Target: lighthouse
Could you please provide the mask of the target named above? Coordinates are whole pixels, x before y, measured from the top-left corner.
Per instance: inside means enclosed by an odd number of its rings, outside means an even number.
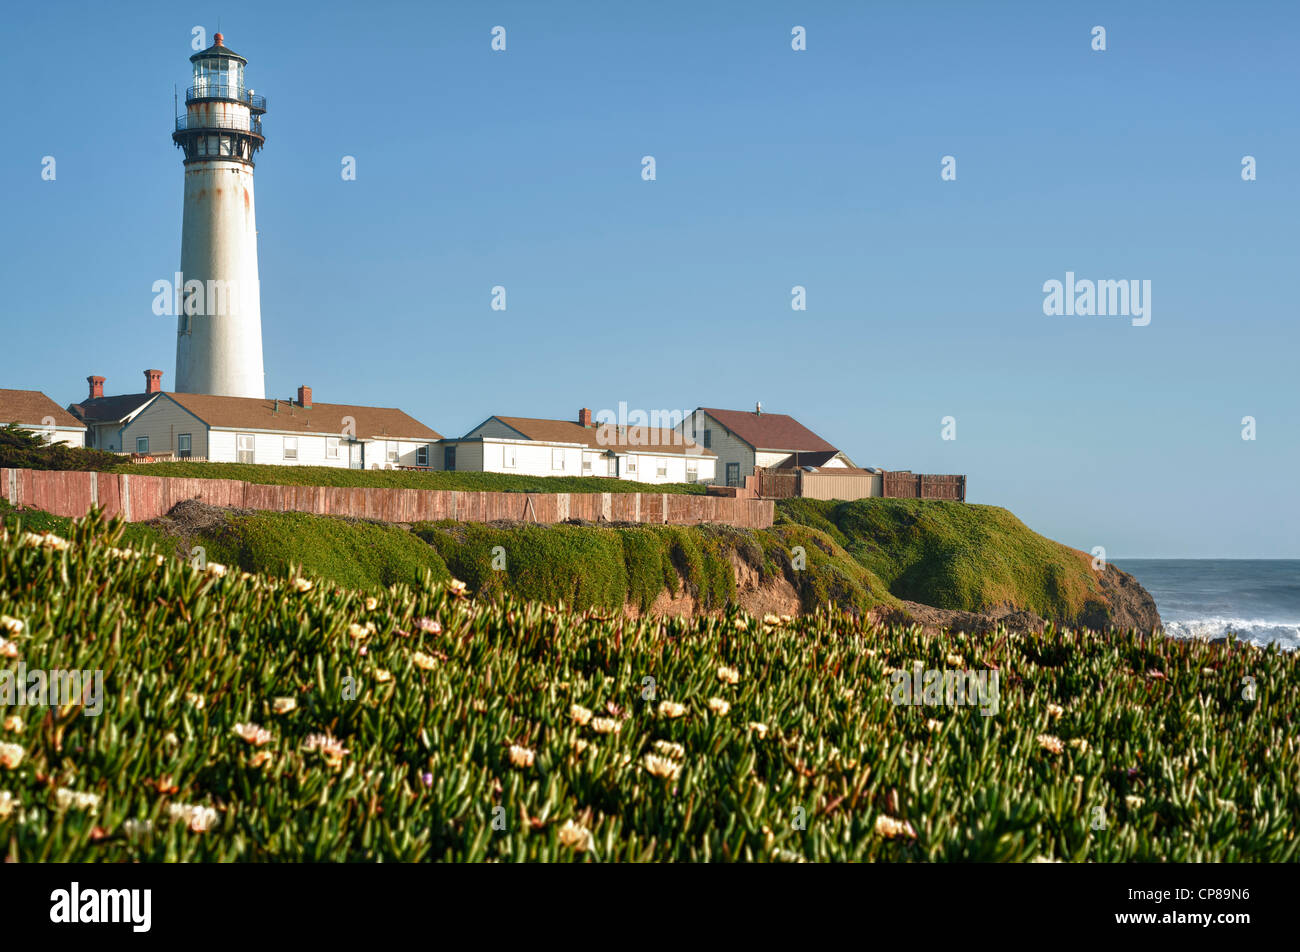
[[[264,145],[261,116],[266,112],[266,98],[245,87],[246,59],[225,46],[222,33],[216,33],[213,45],[190,57],[193,67],[192,85],[186,90],[186,113],[176,119],[173,141],[184,153],[184,200],[180,273],[176,278],[177,339],[175,387],[177,392],[265,398],[253,175],[255,153]]]

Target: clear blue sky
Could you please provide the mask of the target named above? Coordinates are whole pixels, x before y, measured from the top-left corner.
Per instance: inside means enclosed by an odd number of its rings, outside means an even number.
[[[7,8],[3,23],[9,118],[0,167],[5,213],[0,387],[42,389],[64,405],[83,396],[88,373],[107,376],[109,393],[140,391],[146,366],[174,375],[175,320],[152,315],[152,283],[175,272],[180,254],[182,162],[170,141],[174,88],[188,85],[191,27],[201,25],[249,59],[248,84],[270,99],[256,175],[267,393],[286,397],[307,382],[321,401],[399,406],[446,435],[459,435],[492,413],[571,418],[580,407],[753,407],[793,414],[864,465],[969,475],[970,500],[1009,507],[1036,530],[1082,549],[1105,545],[1109,557],[1300,557],[1297,330],[1299,9],[1295,3],[338,3],[24,3]],[[1044,316],[1042,284],[1069,271],[1083,277],[1152,281],[1152,320]],[[957,181],[940,181],[941,156],[957,157]],[[808,311],[791,311],[791,286],[807,287]],[[491,287],[507,287],[508,311],[489,309]],[[1258,181],[1241,181],[1241,156],[1256,156]],[[507,27],[507,52],[490,51],[493,26]],[[640,158],[655,155],[658,181],[642,181]],[[790,50],[793,25],[807,28],[807,51]],[[1107,51],[1091,51],[1092,26],[1107,28]],[[357,157],[357,181],[341,180],[342,156]],[[57,158],[57,180],[41,181],[43,155]],[[941,417],[957,418],[957,440],[941,440]],[[1241,419],[1257,418],[1258,440],[1241,440]]]

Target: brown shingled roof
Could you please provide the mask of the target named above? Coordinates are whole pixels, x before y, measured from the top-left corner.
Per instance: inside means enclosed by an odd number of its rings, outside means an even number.
[[[834,447],[788,415],[768,413],[757,414],[751,411],[727,410],[701,407],[698,411],[708,414],[741,439],[756,449],[764,451],[813,452],[836,451]]]
[[[48,425],[43,422],[47,417],[54,418],[55,426],[72,427],[85,430],[84,424],[58,405],[42,392],[38,391],[0,389],[0,425],[16,423],[29,427]]]
[[[599,450],[612,449],[617,451],[690,455],[695,456],[717,456],[714,452],[698,444],[686,445],[680,431],[636,426],[619,428],[612,424],[601,424],[585,427],[573,421],[500,416],[493,417],[522,434],[526,439],[544,442],[575,443]]]
[[[278,400],[278,411],[274,399],[247,398],[171,392],[165,394],[210,427],[237,428],[306,433],[339,434],[345,429],[344,417],[353,418],[357,439],[380,438],[439,441],[442,436],[399,409],[330,404],[313,402],[311,407],[303,407],[288,400]]]

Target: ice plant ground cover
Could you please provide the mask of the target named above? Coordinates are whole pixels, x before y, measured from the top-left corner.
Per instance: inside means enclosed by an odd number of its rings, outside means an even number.
[[[0,541],[0,634],[17,650],[0,658],[3,667],[103,669],[104,713],[6,707],[0,717],[0,848],[9,860],[776,860],[1294,861],[1300,845],[1292,825],[1300,814],[1300,744],[1293,724],[1300,696],[1296,653],[1115,633],[927,635],[917,628],[874,628],[835,610],[789,620],[725,614],[690,621],[628,620],[611,613],[570,611],[507,598],[490,604],[434,582],[366,595],[314,580],[217,571],[127,548],[120,531],[92,518],[76,525],[64,543],[12,527]],[[948,668],[950,660],[1000,673],[998,715],[967,707],[893,705],[889,673],[898,668]]]

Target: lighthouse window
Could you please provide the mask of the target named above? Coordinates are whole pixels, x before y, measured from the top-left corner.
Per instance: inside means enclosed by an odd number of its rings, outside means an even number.
[[[231,138],[226,136],[220,136],[220,154],[228,156],[231,155]]]

